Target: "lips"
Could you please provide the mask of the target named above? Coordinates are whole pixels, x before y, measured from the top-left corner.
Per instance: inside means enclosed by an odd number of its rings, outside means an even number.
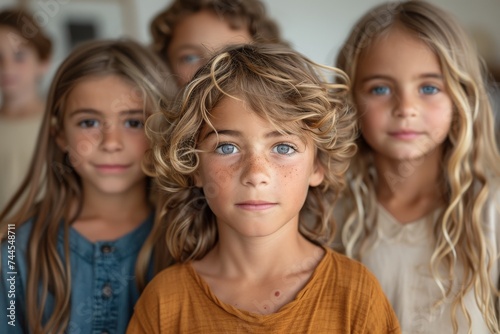
[[[402,130],[400,131],[389,132],[389,135],[392,137],[403,140],[410,140],[414,139],[418,137],[423,133],[421,132],[409,130]]]
[[[119,173],[123,172],[128,169],[131,165],[129,164],[94,164],[95,168],[99,171],[103,173]]]
[[[241,209],[249,211],[261,211],[273,208],[274,207],[279,204],[274,202],[270,202],[257,200],[249,200],[251,201],[247,201],[236,203],[236,206]]]

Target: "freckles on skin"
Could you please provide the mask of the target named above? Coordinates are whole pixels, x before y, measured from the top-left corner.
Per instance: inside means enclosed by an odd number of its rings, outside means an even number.
[[[236,167],[232,166],[231,166],[229,170],[222,168],[218,169],[214,174],[216,179],[224,183],[233,178],[233,176],[236,171]]]

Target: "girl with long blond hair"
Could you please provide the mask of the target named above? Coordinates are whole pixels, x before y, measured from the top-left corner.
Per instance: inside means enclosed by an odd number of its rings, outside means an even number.
[[[500,238],[500,195],[499,190],[500,158],[494,137],[492,110],[485,88],[485,72],[479,57],[464,31],[450,14],[424,1],[387,2],[369,11],[356,24],[338,56],[337,65],[351,77],[352,95],[357,109],[361,135],[358,141],[359,149],[348,171],[348,187],[339,210],[344,214],[345,224],[341,232],[341,246],[347,254],[360,260],[371,269],[380,282],[398,316],[404,333],[499,333],[498,298],[498,262]]]
[[[153,252],[152,242],[148,242],[154,219],[154,195],[150,180],[142,170],[143,155],[149,146],[143,127],[146,117],[154,111],[167,99],[163,66],[153,53],[133,41],[97,41],[82,45],[74,50],[60,66],[52,82],[35,155],[28,174],[20,189],[0,215],[1,257],[0,333],[92,333],[96,332],[123,333],[140,292],[155,270],[150,260]],[[37,200],[43,191],[43,198]]]
[[[178,263],[159,274],[147,287],[136,307],[127,333],[214,333],[219,332],[318,333],[400,333],[394,314],[375,279],[363,266],[325,247],[333,239],[334,223],[330,205],[344,184],[342,177],[355,150],[356,127],[352,110],[345,102],[346,84],[332,84],[320,76],[322,69],[346,79],[342,72],[318,66],[290,49],[276,45],[244,45],[228,48],[212,58],[178,96],[172,107],[152,116],[147,122],[147,132],[152,141],[152,150],[147,156],[150,174],[156,177],[164,199],[161,203],[168,249]]]

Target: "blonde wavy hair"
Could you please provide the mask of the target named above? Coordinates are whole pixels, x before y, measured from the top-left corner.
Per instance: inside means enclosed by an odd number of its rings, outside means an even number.
[[[372,9],[357,22],[339,53],[336,64],[354,80],[360,54],[379,36],[395,26],[403,27],[425,42],[436,54],[440,63],[447,91],[454,104],[452,125],[447,140],[443,143],[442,172],[442,192],[445,205],[434,227],[435,249],[430,262],[431,273],[442,292],[442,297],[436,304],[452,299],[452,320],[454,332],[458,331],[456,313],[458,308],[462,309],[470,325],[470,318],[464,304],[464,295],[473,289],[479,307],[490,330],[499,333],[499,322],[494,303],[497,283],[490,278],[491,269],[497,259],[486,239],[483,222],[484,216],[483,210],[491,192],[488,180],[500,177],[500,158],[494,136],[492,108],[487,94],[484,65],[465,32],[451,15],[425,1],[387,2]],[[349,173],[349,186],[347,191],[346,224],[342,232],[342,239],[347,255],[362,259],[365,244],[376,226],[377,201],[375,193],[377,178],[371,165],[370,148],[360,136],[358,143],[360,149],[354,158]],[[458,263],[463,265],[464,282],[457,294],[452,288]],[[439,272],[441,268],[446,268],[446,278]]]
[[[302,136],[310,136],[315,144],[318,161],[326,171],[324,181],[317,187],[310,187],[306,201],[301,211],[299,230],[307,239],[320,244],[328,244],[333,240],[334,226],[332,205],[345,184],[343,176],[356,149],[355,141],[357,132],[354,112],[347,100],[347,78],[343,72],[334,68],[318,65],[286,47],[276,45],[244,45],[228,47],[215,56],[199,70],[195,77],[178,95],[171,107],[160,114],[153,115],[146,123],[146,132],[152,142],[152,149],[146,158],[149,169],[148,173],[155,178],[163,195],[162,212],[168,248],[174,260],[182,262],[203,258],[217,243],[217,231],[216,218],[208,206],[203,193],[194,183],[194,175],[199,165],[198,135],[205,125],[210,126],[210,113],[225,97],[236,96],[246,102],[255,113],[274,124],[277,129]],[[334,84],[323,78],[322,71],[327,71],[343,80],[344,84]]]
[[[26,178],[17,192],[0,215],[0,240],[5,240],[8,224],[21,225],[29,220],[33,220],[33,226],[30,234],[27,254],[29,266],[26,295],[27,317],[31,333],[59,333],[65,331],[69,321],[71,292],[71,277],[69,241],[69,228],[79,215],[82,208],[82,187],[81,180],[68,161],[68,156],[56,145],[56,138],[62,129],[66,98],[77,84],[90,77],[110,75],[117,75],[138,88],[134,93],[145,99],[145,110],[147,114],[159,109],[161,104],[168,99],[168,87],[172,87],[161,74],[165,72],[163,63],[150,51],[135,42],[123,40],[121,41],[95,41],[82,45],[74,50],[59,67],[51,85],[34,156]],[[136,276],[140,290],[145,286],[146,275],[153,248],[152,235],[142,248],[136,264]],[[42,319],[49,293],[53,295],[54,309],[48,320],[43,324]],[[60,256],[57,249],[59,231],[63,220],[64,242],[64,257]],[[155,263],[164,264],[160,243]],[[77,210],[71,214],[71,203],[76,203]]]

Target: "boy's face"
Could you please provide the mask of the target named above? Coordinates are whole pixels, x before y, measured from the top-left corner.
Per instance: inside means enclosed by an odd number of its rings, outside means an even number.
[[[195,72],[207,62],[214,52],[228,45],[252,42],[252,38],[247,28],[239,29],[232,29],[224,18],[208,10],[204,10],[187,16],[181,20],[175,27],[169,47],[167,56],[169,64],[175,77],[179,87],[183,87],[194,76]]]
[[[322,182],[324,175],[323,168],[316,162],[314,142],[309,138],[304,139],[294,135],[282,135],[268,121],[261,118],[244,102],[226,96],[212,111],[210,120],[217,131],[218,137],[209,126],[205,125],[199,136],[199,148],[204,151],[200,156],[200,164],[195,176],[196,187],[202,187],[208,204],[217,218],[219,233],[232,233],[242,237],[253,237],[268,236],[290,228],[296,229],[298,225],[298,217],[307,195],[310,186],[317,186]]]
[[[40,60],[36,51],[24,37],[14,30],[0,25],[0,92],[6,97],[15,97],[21,94],[36,91],[38,84],[38,80],[45,72],[47,68],[47,63]]]

